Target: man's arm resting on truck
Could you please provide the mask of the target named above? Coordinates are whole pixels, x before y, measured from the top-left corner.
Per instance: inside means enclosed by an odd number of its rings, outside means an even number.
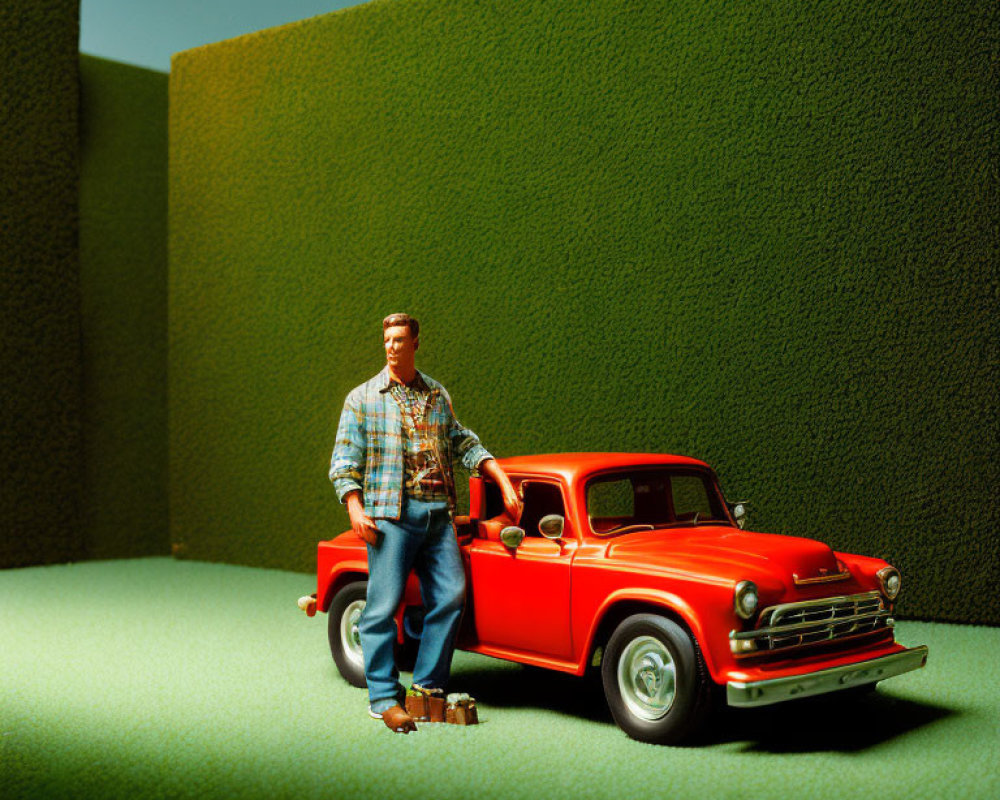
[[[478,469],[495,482],[501,491],[504,505],[515,523],[519,518],[522,504],[508,477],[494,458],[488,458],[479,464]]]

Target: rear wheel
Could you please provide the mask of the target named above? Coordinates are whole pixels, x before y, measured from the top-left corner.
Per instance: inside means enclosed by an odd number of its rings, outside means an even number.
[[[341,588],[334,597],[328,613],[328,634],[330,647],[333,658],[341,674],[347,682],[356,687],[365,688],[366,684],[363,658],[358,623],[366,603],[367,581],[356,581]]]
[[[640,741],[662,744],[675,744],[694,734],[708,715],[710,708],[711,684],[696,646],[687,632],[676,623],[657,614],[636,614],[624,620],[609,639],[602,662],[602,681],[609,708],[618,725],[631,737]]]
[[[403,630],[402,643],[397,642],[395,648],[395,656],[397,667],[400,671],[412,672],[416,663],[423,627],[424,611],[422,607],[412,607],[407,607],[403,615]]]
[[[367,581],[357,581],[346,585],[335,595],[328,613],[328,636],[332,656],[342,676],[351,684],[359,688],[367,688],[364,670],[364,663],[358,624],[366,603]],[[394,653],[399,670],[413,672],[419,646],[419,638],[414,636],[413,631],[406,629],[402,644],[396,643]],[[412,624],[408,618],[407,625],[422,623],[422,609],[413,609]]]

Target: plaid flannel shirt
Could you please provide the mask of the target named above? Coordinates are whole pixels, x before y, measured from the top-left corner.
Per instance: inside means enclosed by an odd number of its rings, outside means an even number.
[[[401,513],[404,478],[404,455],[403,422],[398,403],[391,397],[389,370],[386,366],[378,375],[351,391],[346,398],[339,424],[329,474],[341,503],[351,491],[362,491],[365,510],[370,517],[398,519]],[[449,395],[442,385],[425,374],[419,374],[430,389],[423,421],[431,430],[430,440],[435,445],[447,486],[451,506],[456,505],[452,463],[458,458],[465,468],[472,472],[483,461],[492,457],[473,432],[463,427],[455,417]]]

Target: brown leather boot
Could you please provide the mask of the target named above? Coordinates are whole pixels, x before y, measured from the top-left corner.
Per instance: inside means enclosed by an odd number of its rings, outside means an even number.
[[[416,731],[417,727],[413,719],[401,706],[397,704],[382,712],[381,717],[386,726],[395,732],[407,734],[411,731]]]

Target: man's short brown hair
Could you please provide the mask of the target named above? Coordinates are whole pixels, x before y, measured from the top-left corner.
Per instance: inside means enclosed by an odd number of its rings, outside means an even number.
[[[413,339],[417,338],[419,334],[419,321],[405,313],[393,313],[383,319],[383,332],[391,327],[403,326],[407,326],[410,330]]]

